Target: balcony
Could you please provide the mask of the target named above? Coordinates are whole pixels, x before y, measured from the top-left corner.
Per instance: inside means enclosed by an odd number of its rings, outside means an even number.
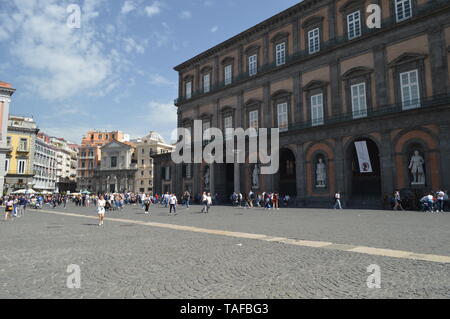
[[[286,56],[286,62],[278,67],[275,62],[258,66],[257,75],[258,77],[300,62],[305,62],[316,57],[346,45],[364,40],[373,35],[381,34],[398,26],[400,27],[409,21],[423,17],[430,14],[439,9],[450,7],[450,2],[447,0],[435,0],[416,7],[412,18],[398,23],[395,16],[382,20],[380,29],[369,29],[364,23],[361,32],[361,36],[349,40],[347,34],[320,43],[320,51],[312,54],[306,49]],[[174,104],[178,106],[182,103],[193,100],[199,97],[211,95],[227,87],[233,87],[237,85],[242,84],[256,76],[254,75],[249,75],[248,72],[245,72],[233,77],[231,84],[225,85],[224,81],[211,85],[209,93],[204,93],[202,88],[192,92],[192,96],[188,99],[184,95],[174,100]]]
[[[289,125],[288,131],[306,129],[316,127],[321,127],[340,123],[363,120],[369,118],[369,119],[391,114],[409,113],[415,110],[436,108],[442,106],[450,106],[450,94],[443,94],[445,95],[440,95],[413,101],[412,102],[415,106],[414,110],[405,106],[405,103],[402,102],[394,104],[386,105],[375,108],[369,109],[363,112],[357,112],[356,115],[353,111],[330,117],[323,119],[322,125],[317,125],[316,121],[311,120],[311,119],[295,123]]]

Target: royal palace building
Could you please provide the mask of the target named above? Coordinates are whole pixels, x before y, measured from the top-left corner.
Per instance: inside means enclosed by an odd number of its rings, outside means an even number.
[[[329,206],[338,190],[348,207],[387,207],[393,192],[399,188],[404,198],[413,202],[427,191],[450,188],[450,0],[306,0],[175,67],[179,75],[178,126],[193,129],[194,120],[203,120],[203,128],[280,128],[280,168],[277,174],[258,176],[258,164],[174,164],[168,154],[155,156],[155,192],[171,191],[180,194],[187,189],[196,194],[207,191],[227,199],[233,191],[277,192],[290,195],[299,206]]]

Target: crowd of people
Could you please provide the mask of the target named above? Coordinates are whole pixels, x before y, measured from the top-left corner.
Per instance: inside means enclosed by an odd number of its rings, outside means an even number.
[[[0,205],[5,205],[5,220],[23,216],[27,208],[40,209],[46,206],[54,208],[62,206],[65,210],[69,201],[77,207],[96,207],[99,217],[99,225],[103,225],[105,213],[123,210],[126,205],[140,205],[146,214],[150,214],[150,207],[157,204],[168,209],[170,215],[177,215],[177,209],[179,202],[177,194],[167,192],[163,194],[142,194],[127,193],[83,194],[23,195],[6,195],[0,199]],[[264,210],[278,210],[282,207],[289,207],[292,198],[287,194],[280,195],[276,192],[265,192],[257,193],[251,191],[247,193],[233,192],[229,198],[229,202],[232,206],[246,209],[257,208],[264,208]],[[421,209],[426,212],[443,212],[450,209],[448,192],[443,190],[427,193],[420,200]],[[227,204],[220,200],[219,194],[212,195],[206,192],[196,195],[194,199],[189,192],[185,191],[180,197],[182,206],[189,210],[192,201],[202,206],[201,212],[207,214],[213,205],[220,204]],[[393,193],[391,201],[393,210],[405,210],[399,189]],[[342,209],[341,192],[336,192],[334,199],[334,209]]]

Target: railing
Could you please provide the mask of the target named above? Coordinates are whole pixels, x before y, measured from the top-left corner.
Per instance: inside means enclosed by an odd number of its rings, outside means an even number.
[[[205,96],[209,94],[212,94],[228,86],[234,86],[254,77],[301,61],[305,61],[316,56],[334,49],[340,45],[359,41],[362,37],[386,31],[387,28],[406,23],[410,20],[427,14],[432,11],[446,6],[450,6],[450,0],[435,0],[417,7],[416,8],[411,18],[397,23],[395,15],[382,20],[380,29],[375,28],[371,29],[364,25],[361,30],[361,36],[348,40],[348,35],[336,37],[327,41],[320,43],[320,49],[317,53],[310,54],[308,49],[302,50],[286,56],[286,61],[284,64],[277,66],[275,62],[265,64],[261,66],[258,66],[257,74],[251,76],[246,72],[241,73],[234,77],[231,84],[225,85],[224,81],[210,85],[210,90],[208,93],[204,93],[202,88],[192,92],[191,98],[186,98],[185,95],[174,100],[174,104],[178,105],[183,102],[194,99],[200,96]]]
[[[289,131],[316,127],[322,127],[326,125],[330,125],[350,121],[356,121],[368,118],[372,118],[385,115],[411,111],[415,109],[419,109],[437,107],[445,105],[450,105],[450,94],[445,94],[413,101],[408,104],[402,103],[391,104],[369,109],[366,111],[368,116],[361,116],[363,112],[356,114],[353,111],[336,115],[323,119],[323,125],[315,125],[313,120],[306,120],[289,125]],[[414,108],[409,106],[414,105]]]

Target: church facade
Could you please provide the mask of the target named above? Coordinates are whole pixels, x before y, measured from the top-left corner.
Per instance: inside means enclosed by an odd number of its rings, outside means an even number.
[[[348,207],[390,207],[389,199],[397,188],[412,208],[420,196],[427,192],[450,188],[450,2],[442,0],[381,0],[377,1],[351,0],[306,0],[175,67],[179,75],[178,126],[193,130],[194,120],[202,120],[203,128],[280,128],[280,168],[277,174],[261,175],[259,164],[175,164],[167,154],[155,156],[155,192],[181,192],[188,190],[193,194],[209,191],[227,200],[231,192],[276,192],[290,195],[299,206],[329,206],[338,190]],[[376,3],[381,9],[381,29],[366,26],[367,6]]]
[[[129,142],[120,142],[115,140],[101,147],[101,152],[102,156],[100,166],[94,171],[94,178],[95,192],[100,193],[121,193],[134,191],[135,187],[135,181],[137,169],[137,163],[135,151],[136,149],[134,144]]]

